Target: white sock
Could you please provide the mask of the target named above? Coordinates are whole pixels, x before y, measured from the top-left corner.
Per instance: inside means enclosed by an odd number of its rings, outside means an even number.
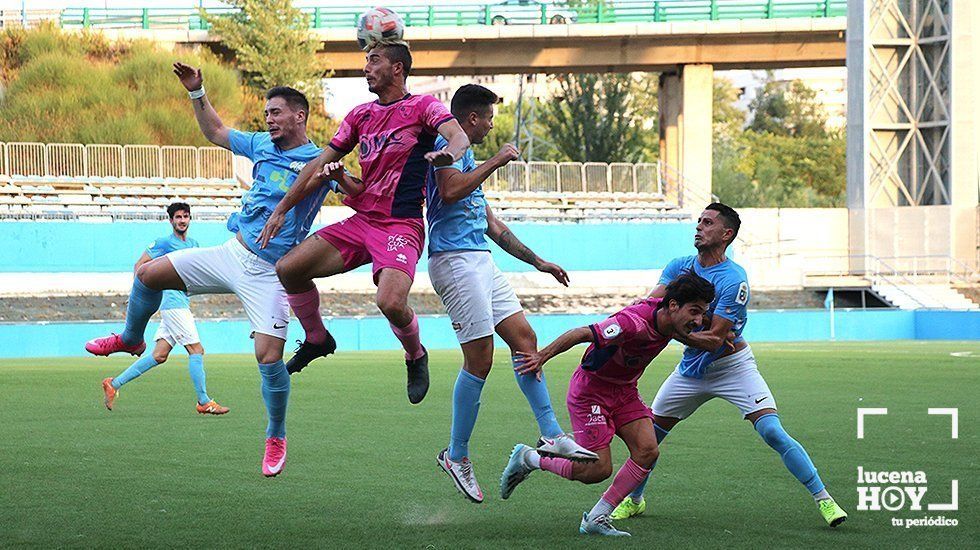
[[[540,455],[535,451],[533,450],[524,454],[524,461],[525,465],[533,469],[540,469]]]
[[[818,502],[822,500],[831,499],[832,497],[825,488],[819,492],[813,495],[814,501]]]
[[[598,516],[603,515],[607,516],[611,514],[615,507],[611,504],[606,501],[602,498],[600,498],[588,515],[589,520],[591,520]]]

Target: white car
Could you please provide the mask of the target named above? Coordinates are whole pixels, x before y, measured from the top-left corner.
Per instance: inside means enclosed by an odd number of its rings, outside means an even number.
[[[506,0],[496,4],[488,5],[489,15],[488,20],[494,25],[525,24],[542,24],[542,9],[544,13],[544,21],[550,24],[565,24],[577,22],[577,13],[573,10],[546,2],[541,2],[534,0]]]

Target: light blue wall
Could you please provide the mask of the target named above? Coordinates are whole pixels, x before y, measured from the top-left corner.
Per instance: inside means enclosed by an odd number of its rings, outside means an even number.
[[[980,340],[980,312],[878,310],[838,310],[836,314],[836,339],[844,341],[866,341],[924,339]],[[0,325],[0,358],[82,356],[84,341],[113,332],[121,332],[123,323],[87,323],[18,324]],[[812,311],[752,311],[745,335],[750,342],[809,341],[825,341],[830,339],[829,312],[820,310]],[[343,351],[399,349],[399,345],[382,317],[332,319],[327,324]],[[247,321],[202,321],[197,324],[207,353],[250,353],[252,348]],[[542,343],[550,341],[569,328],[586,325],[604,317],[600,315],[557,314],[528,316]],[[448,319],[441,315],[421,318],[421,337],[429,349],[454,349],[458,346]],[[302,330],[298,323],[292,322],[288,337],[289,342],[302,338]],[[149,338],[156,329],[156,323],[151,323],[146,331]]]
[[[78,222],[0,222],[0,272],[129,272],[137,258],[153,239],[167,234],[172,230],[167,222],[149,222],[82,223]],[[693,253],[694,223],[552,224],[513,223],[509,225],[522,241],[545,258],[560,264],[568,271],[596,270],[661,269],[671,258]],[[217,222],[193,222],[190,233],[203,247],[219,244],[231,237],[224,224]],[[531,271],[531,267],[509,256],[493,245],[496,260],[501,270],[506,272]],[[427,262],[421,261],[418,270],[425,271]]]

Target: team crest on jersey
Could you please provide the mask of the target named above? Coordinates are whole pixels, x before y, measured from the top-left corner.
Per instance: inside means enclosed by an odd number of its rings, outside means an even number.
[[[390,235],[389,234],[387,244],[387,251],[395,251],[404,247],[408,244],[408,240],[400,234]]]

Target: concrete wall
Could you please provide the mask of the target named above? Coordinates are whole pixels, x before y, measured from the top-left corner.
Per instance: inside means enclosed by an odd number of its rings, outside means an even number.
[[[800,288],[806,270],[821,269],[845,269],[848,250],[848,211],[844,208],[747,208],[738,210],[743,223],[735,249],[738,260],[746,269],[752,288]]]
[[[980,340],[980,312],[873,310],[838,310],[835,314],[836,340],[849,341],[904,340],[911,339]],[[123,330],[122,323],[56,323],[0,325],[0,358],[53,357],[84,356],[83,345],[88,339]],[[810,341],[827,341],[830,336],[830,313],[823,310],[806,311],[751,311],[744,336],[751,342]],[[381,317],[341,318],[328,320],[327,326],[336,338],[342,351],[377,350],[397,350],[400,346],[392,334],[385,319]],[[198,326],[202,341],[208,353],[252,353],[252,348],[247,321],[199,321]],[[533,315],[528,317],[542,343],[549,342],[567,329],[595,322],[603,315]],[[421,337],[429,349],[457,349],[458,345],[447,316],[431,316],[420,319]],[[302,328],[294,321],[290,326],[288,341],[302,338]],[[146,332],[151,335],[156,329],[156,323],[151,323]]]
[[[155,223],[126,222],[108,223],[52,222],[14,222],[0,223],[0,235],[4,244],[0,249],[0,273],[49,272],[76,272],[97,273],[130,272],[137,258],[154,238],[167,234],[171,229],[166,221]],[[509,226],[521,240],[543,257],[560,264],[569,271],[661,269],[672,257],[693,253],[693,223],[641,223],[547,224],[513,223]],[[194,222],[189,233],[204,246],[220,244],[233,236],[218,222]],[[534,269],[493,246],[496,263],[504,272],[528,272]],[[426,261],[419,262],[419,271],[426,271]]]

